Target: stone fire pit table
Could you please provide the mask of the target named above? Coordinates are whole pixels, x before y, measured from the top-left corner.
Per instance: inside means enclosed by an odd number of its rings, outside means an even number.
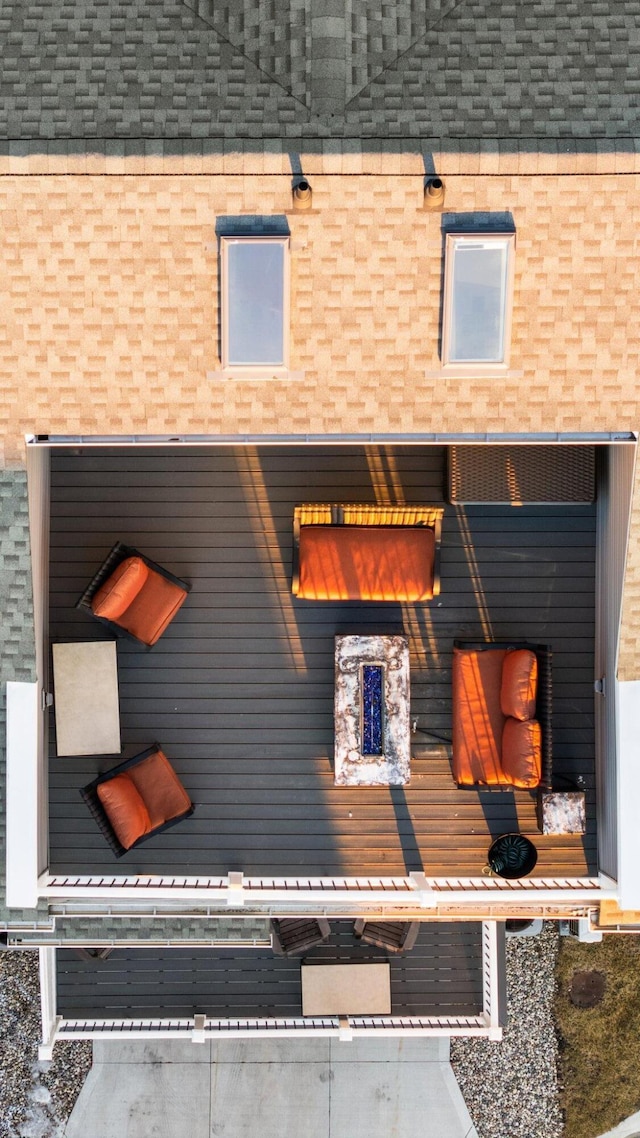
[[[410,779],[410,685],[408,640],[404,635],[335,636],[335,687],[334,710],[335,736],[335,784],[339,786],[383,786],[406,785]]]

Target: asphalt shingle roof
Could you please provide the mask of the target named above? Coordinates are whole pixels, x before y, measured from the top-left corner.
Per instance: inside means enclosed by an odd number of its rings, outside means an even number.
[[[398,0],[383,7],[353,0],[347,20],[343,0],[225,0],[49,0],[40,3],[4,0],[0,14],[0,138],[43,139],[176,139],[229,138],[270,139],[445,137],[463,142],[483,138],[609,138],[621,141],[638,135],[640,75],[640,0],[588,4],[543,0],[524,5],[478,0]]]

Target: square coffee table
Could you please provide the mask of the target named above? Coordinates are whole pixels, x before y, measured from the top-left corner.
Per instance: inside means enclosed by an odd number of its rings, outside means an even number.
[[[410,781],[410,688],[408,639],[401,635],[335,636],[334,752],[335,764],[335,784],[339,786],[382,786],[405,785]]]
[[[119,753],[121,748],[116,647],[115,641],[100,641],[85,643],[53,643],[54,699],[57,752],[58,756],[69,756]]]

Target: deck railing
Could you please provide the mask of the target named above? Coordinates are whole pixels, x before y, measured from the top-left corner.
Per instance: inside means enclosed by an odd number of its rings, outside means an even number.
[[[388,915],[399,909],[412,912],[434,912],[443,907],[461,906],[490,915],[492,904],[506,904],[512,907],[534,904],[541,908],[558,905],[561,916],[567,908],[584,907],[616,893],[597,877],[532,877],[513,881],[497,877],[431,878],[419,872],[402,878],[246,878],[239,872],[224,877],[178,877],[163,875],[42,875],[39,884],[40,895],[52,901],[62,900],[70,904],[90,900],[100,903],[147,904],[154,902],[206,904],[223,912],[231,908],[248,912],[283,915],[291,907],[292,912],[313,915],[317,913],[359,912],[372,907]]]
[[[42,1041],[38,1054],[42,1060],[51,1058],[55,1042],[60,1039],[139,1038],[150,1039],[189,1038],[196,1043],[223,1037],[256,1038],[271,1035],[295,1037],[314,1035],[336,1037],[346,1040],[383,1034],[398,1036],[478,1036],[493,1039],[501,1039],[500,1010],[502,988],[500,946],[500,932],[495,922],[484,922],[482,932],[483,1007],[482,1013],[466,1015],[370,1016],[355,1015],[347,1016],[268,1018],[245,1017],[211,1018],[199,1014],[191,1018],[65,1018],[58,1015],[56,984],[56,949],[51,946],[39,948],[41,991]]]

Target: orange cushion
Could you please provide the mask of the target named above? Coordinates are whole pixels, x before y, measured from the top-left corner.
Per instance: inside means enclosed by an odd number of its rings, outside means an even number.
[[[532,719],[535,715],[538,671],[537,659],[533,651],[526,649],[508,650],[503,665],[500,701],[503,714],[521,721]]]
[[[117,623],[147,645],[155,644],[187,597],[187,591],[154,570],[149,570],[144,586],[134,598]]]
[[[504,720],[500,705],[500,691],[503,662],[507,651],[500,649],[492,649],[483,651],[455,648],[453,660],[453,690],[452,697],[453,734],[452,767],[456,782],[461,786],[505,784],[506,780],[502,769],[501,755]]]
[[[541,727],[539,722],[533,719],[523,721],[508,717],[504,726],[502,742],[502,764],[505,775],[514,786],[522,788],[533,788],[539,785],[541,778],[542,763],[541,752]]]
[[[302,526],[300,533],[299,552],[299,584],[297,595],[302,598],[316,600],[410,601],[430,600],[433,596],[433,571],[435,547],[435,533],[430,527],[374,526],[323,526]]]
[[[157,751],[130,769],[130,777],[144,800],[151,822],[151,828],[155,828],[189,810],[192,804],[190,798],[172,766],[162,751]]]
[[[91,607],[95,616],[99,616],[110,620],[117,621],[140,591],[146,580],[149,572],[145,563],[140,557],[132,556],[124,560],[115,570],[103,585],[97,591],[91,602]]]
[[[148,810],[128,772],[124,772],[98,785],[96,792],[120,843],[126,849],[130,848],[138,839],[151,830],[152,826]]]

